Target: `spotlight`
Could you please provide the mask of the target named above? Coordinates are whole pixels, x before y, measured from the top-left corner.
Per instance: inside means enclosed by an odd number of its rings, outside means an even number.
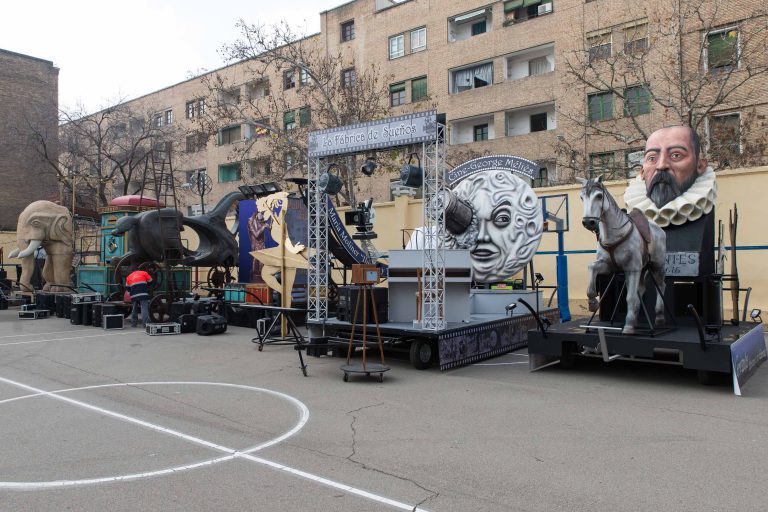
[[[751,310],[750,314],[750,318],[754,321],[758,323],[762,323],[761,314],[761,309],[756,308]]]
[[[377,167],[377,165],[374,160],[374,157],[371,156],[366,159],[365,163],[361,166],[361,172],[366,176],[371,176],[374,172]]]
[[[541,273],[536,272],[534,275],[535,279],[535,284],[537,285],[543,282],[544,278]]]
[[[402,167],[400,176],[402,185],[407,187],[418,188],[422,186],[423,182],[423,171],[421,167],[420,160],[417,153],[411,153],[408,157],[407,163]],[[412,158],[416,158],[417,164],[415,165],[411,165]]]
[[[331,195],[336,195],[342,190],[342,182],[339,176],[339,169],[337,164],[334,163],[329,165],[325,173],[321,174],[318,179],[317,186],[319,192]],[[336,169],[336,174],[331,174],[332,169]]]

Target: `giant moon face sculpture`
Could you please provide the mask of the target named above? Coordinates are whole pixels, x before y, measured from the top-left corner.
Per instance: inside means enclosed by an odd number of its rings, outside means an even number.
[[[539,245],[543,230],[543,220],[539,202],[531,187],[520,178],[508,171],[492,170],[478,173],[465,178],[452,190],[455,196],[471,207],[473,215],[469,227],[461,234],[446,233],[446,248],[469,249],[471,253],[475,281],[481,283],[492,283],[505,280],[522,270],[532,259]]]

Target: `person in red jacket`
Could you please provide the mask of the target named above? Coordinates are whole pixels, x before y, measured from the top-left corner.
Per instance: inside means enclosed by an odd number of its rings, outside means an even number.
[[[152,281],[152,277],[146,272],[142,270],[137,270],[128,275],[126,279],[126,284],[129,291],[132,304],[131,319],[131,326],[136,328],[138,311],[139,307],[141,308],[142,321],[142,325],[146,325],[149,321],[149,302],[150,298],[149,291],[149,285]]]

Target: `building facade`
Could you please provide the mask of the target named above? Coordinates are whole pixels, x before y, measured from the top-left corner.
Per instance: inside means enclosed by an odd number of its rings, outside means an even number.
[[[55,161],[58,150],[58,69],[49,61],[0,49],[0,184],[0,230],[15,231],[18,216],[29,203],[41,199],[58,200],[58,184],[55,172],[41,155],[42,143],[50,156]]]
[[[575,176],[603,174],[608,178],[626,178],[632,176],[636,154],[651,131],[666,124],[694,124],[705,142],[705,148],[723,167],[764,163],[768,86],[764,3],[754,0],[677,0],[628,3],[620,0],[355,0],[321,13],[321,32],[303,39],[302,43],[343,59],[340,86],[351,84],[362,71],[374,68],[387,82],[380,100],[390,116],[433,108],[446,115],[449,162],[454,165],[483,154],[512,154],[538,162],[542,171],[536,187],[568,182]],[[131,102],[154,107],[158,123],[178,123],[185,139],[177,141],[175,168],[189,184],[181,198],[192,214],[200,201],[191,184],[203,172],[211,181],[214,189],[204,201],[212,203],[241,184],[268,181],[291,170],[296,154],[277,159],[259,156],[259,148],[278,135],[264,126],[316,128],[317,114],[311,105],[301,103],[301,86],[308,78],[302,69],[274,67],[254,81],[253,62],[242,62],[155,92]],[[279,96],[285,109],[282,117],[255,123],[248,116],[223,123],[201,136],[201,119],[212,115],[214,105],[275,102]],[[358,183],[359,195],[387,201],[394,171]],[[213,76],[223,85],[212,95]]]

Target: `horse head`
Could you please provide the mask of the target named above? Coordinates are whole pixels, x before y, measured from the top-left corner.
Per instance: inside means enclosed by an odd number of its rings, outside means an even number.
[[[588,180],[577,176],[576,180],[583,185],[579,196],[583,202],[584,212],[582,219],[582,223],[585,228],[593,232],[598,232],[600,221],[603,215],[605,204],[605,197],[607,193],[602,182],[602,176]]]

